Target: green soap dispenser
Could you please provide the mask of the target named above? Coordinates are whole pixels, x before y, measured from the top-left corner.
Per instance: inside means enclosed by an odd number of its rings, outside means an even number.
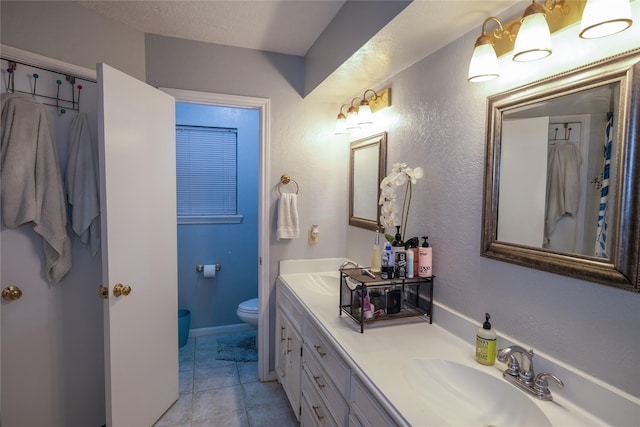
[[[489,366],[495,364],[496,352],[496,340],[497,336],[494,330],[491,329],[491,324],[489,321],[490,317],[491,317],[489,313],[485,313],[486,319],[481,328],[478,329],[476,337],[476,361],[481,364]]]

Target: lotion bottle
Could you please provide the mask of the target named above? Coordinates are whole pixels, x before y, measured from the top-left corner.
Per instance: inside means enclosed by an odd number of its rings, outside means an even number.
[[[414,276],[414,249],[410,248],[406,250],[406,256],[407,268],[406,277],[409,278],[413,278]]]
[[[381,257],[379,239],[379,232],[377,229],[376,232],[375,239],[372,252],[371,265],[370,271],[374,273],[379,273],[381,270]]]
[[[490,313],[485,313],[486,319],[482,327],[478,329],[476,337],[476,361],[481,364],[489,366],[495,364],[496,352],[496,335],[495,331],[491,329],[491,325],[489,321],[490,317]]]
[[[432,276],[432,249],[427,241],[428,237],[423,235],[423,244],[419,249],[418,276],[427,278]]]

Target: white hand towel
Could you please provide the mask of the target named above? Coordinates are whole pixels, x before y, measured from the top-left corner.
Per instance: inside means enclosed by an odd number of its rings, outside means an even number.
[[[297,195],[292,193],[286,193],[281,195],[278,208],[277,233],[277,240],[299,238],[300,233],[297,206]]]
[[[100,246],[100,229],[99,216],[100,212],[99,197],[98,154],[98,148],[94,138],[92,138],[86,113],[80,112],[73,120],[71,124],[69,149],[66,176],[67,199],[72,206],[71,217],[72,228],[83,244],[88,246],[92,255],[96,255]]]

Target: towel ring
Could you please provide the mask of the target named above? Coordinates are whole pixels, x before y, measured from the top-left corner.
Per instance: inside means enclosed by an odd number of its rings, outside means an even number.
[[[291,182],[295,183],[296,189],[295,194],[298,194],[299,190],[299,185],[296,180],[292,179],[288,174],[283,174],[280,179],[280,183],[278,183],[277,188],[278,194],[282,195],[280,188],[281,185],[285,185],[290,183]]]

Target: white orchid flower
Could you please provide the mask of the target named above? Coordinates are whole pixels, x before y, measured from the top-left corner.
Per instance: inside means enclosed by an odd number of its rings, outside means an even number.
[[[394,163],[390,174],[385,177],[380,184],[381,191],[379,201],[381,215],[380,219],[382,224],[386,227],[404,226],[401,233],[403,236],[406,229],[406,223],[408,220],[409,211],[411,203],[411,186],[424,176],[424,172],[421,167],[409,168],[406,163]],[[397,189],[405,185],[405,191],[402,204],[402,210],[398,209],[397,202],[398,196]]]

